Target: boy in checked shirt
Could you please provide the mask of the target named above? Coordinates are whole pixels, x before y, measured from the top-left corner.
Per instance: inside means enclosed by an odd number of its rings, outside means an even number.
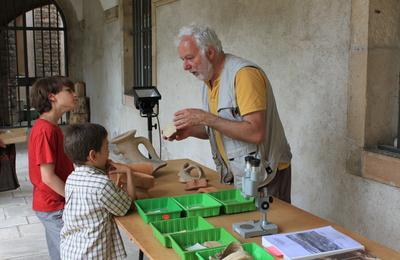
[[[105,128],[97,124],[84,123],[70,125],[65,130],[64,148],[66,153],[75,164],[75,169],[67,179],[65,190],[66,203],[63,216],[64,226],[61,231],[61,259],[118,259],[125,258],[126,254],[120,234],[113,216],[124,216],[131,207],[135,192],[130,169],[126,166],[110,162],[112,170],[106,173],[109,153],[107,135]],[[126,173],[127,183],[126,191],[119,188],[112,181],[107,174]]]

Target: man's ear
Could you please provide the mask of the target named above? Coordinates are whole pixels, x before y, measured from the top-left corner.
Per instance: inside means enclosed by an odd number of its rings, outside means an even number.
[[[208,47],[206,51],[206,57],[211,61],[213,61],[215,59],[216,53],[215,49],[212,47]]]
[[[96,159],[96,151],[94,150],[90,150],[88,155],[87,157],[87,161],[92,162],[94,162]]]

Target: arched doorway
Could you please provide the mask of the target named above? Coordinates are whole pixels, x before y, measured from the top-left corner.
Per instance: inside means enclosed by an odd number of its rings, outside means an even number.
[[[32,1],[36,6],[20,4],[20,1],[6,1],[5,8],[4,13],[1,14],[0,35],[0,128],[17,127],[30,127],[33,121],[38,115],[36,111],[30,106],[29,94],[31,86],[37,78],[55,75],[68,75],[66,22],[62,12],[58,6],[54,1]],[[4,20],[5,15],[11,13],[15,15]]]

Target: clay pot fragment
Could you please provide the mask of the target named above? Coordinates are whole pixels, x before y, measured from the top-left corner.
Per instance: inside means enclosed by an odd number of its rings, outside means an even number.
[[[198,180],[203,178],[205,179],[206,178],[205,174],[203,170],[200,166],[196,165],[190,165],[189,163],[185,163],[182,168],[180,172],[178,174],[179,178],[179,182],[184,183],[189,182],[187,181]],[[194,174],[191,173],[193,172]]]
[[[154,187],[155,183],[155,179],[152,175],[152,165],[148,163],[142,163],[134,164],[136,163],[126,164],[131,169],[132,181],[135,187],[136,198],[139,199],[151,197],[148,194],[148,190],[153,187]],[[110,175],[110,179],[119,187],[127,185],[127,178],[125,173],[118,173]]]
[[[250,254],[245,251],[244,250],[240,243],[236,242],[232,242],[221,252],[209,258],[212,260],[250,260],[254,258],[250,255]]]
[[[185,189],[185,190],[189,191],[190,190],[195,190],[200,188],[204,188],[207,187],[208,183],[208,181],[206,179],[202,178],[200,179],[196,179],[186,182]]]
[[[117,154],[121,154],[132,163],[148,163],[152,165],[152,174],[161,168],[167,165],[167,162],[160,159],[156,152],[154,148],[148,139],[144,137],[135,137],[136,130],[131,130],[120,135],[112,139],[111,143],[116,145],[116,149],[113,151]],[[145,156],[140,152],[139,147],[140,144],[144,145],[151,157],[151,160]]]
[[[126,165],[133,171],[151,175],[153,172],[153,165],[150,163],[131,163]]]
[[[208,248],[210,248],[222,246],[222,244],[220,242],[216,241],[206,241],[202,243],[202,245]]]
[[[164,136],[168,138],[169,138],[175,134],[177,130],[174,124],[173,123],[169,123],[164,129],[163,132],[162,130]]]

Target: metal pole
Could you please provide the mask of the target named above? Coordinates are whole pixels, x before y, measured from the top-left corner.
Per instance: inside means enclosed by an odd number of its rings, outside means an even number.
[[[144,255],[142,250],[140,248],[139,253],[139,260],[143,260],[144,259]]]
[[[30,100],[30,95],[29,84],[30,86],[29,79],[28,57],[27,42],[27,31],[23,29],[23,42],[24,50],[23,48],[24,54],[24,73],[25,87],[25,91],[27,106],[27,115],[28,127],[31,127],[31,114],[30,107],[31,109]],[[23,27],[27,26],[26,25],[26,14],[23,14]]]
[[[151,144],[152,142],[152,116],[151,114],[147,114],[148,131],[148,138],[150,141]]]
[[[398,85],[399,89],[398,100],[398,108],[399,106],[398,115],[398,120],[397,137],[397,149],[400,149],[400,71],[399,74],[399,80]]]
[[[152,144],[152,127],[153,129],[152,122],[152,115],[153,114],[149,113],[147,115],[148,132],[148,138],[151,144]],[[148,158],[150,159],[152,158],[150,152],[148,154]]]

